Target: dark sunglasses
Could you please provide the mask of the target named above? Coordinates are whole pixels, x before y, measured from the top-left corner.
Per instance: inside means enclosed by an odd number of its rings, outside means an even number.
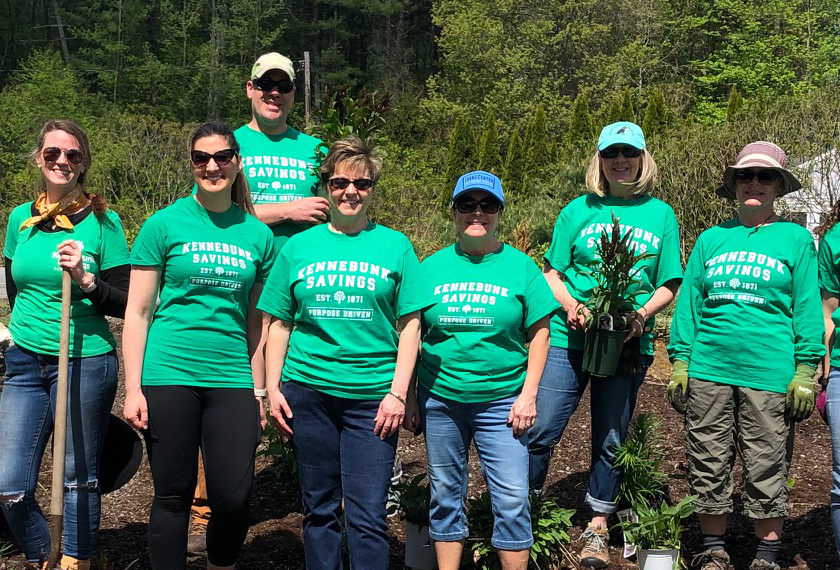
[[[294,82],[288,79],[276,80],[266,77],[252,78],[252,85],[257,89],[264,92],[270,92],[276,89],[283,94],[291,93],[295,86]]]
[[[462,214],[466,214],[473,213],[477,206],[485,213],[490,214],[495,214],[499,212],[502,207],[501,202],[494,198],[486,197],[479,201],[472,198],[466,198],[454,201],[454,206],[457,211]]]
[[[82,163],[84,159],[83,153],[77,149],[72,149],[64,150],[57,147],[48,147],[43,149],[42,153],[43,159],[47,162],[54,162],[58,161],[62,153],[64,153],[68,162],[74,165],[78,165]]]
[[[756,170],[746,169],[735,170],[735,180],[742,182],[751,182],[756,176],[760,184],[766,185],[770,184],[774,181],[780,179],[781,175],[778,171],[769,169]]]
[[[219,167],[228,165],[236,155],[236,152],[232,149],[224,149],[211,154],[202,151],[192,150],[190,156],[192,164],[197,167],[206,167],[211,159],[212,158]]]
[[[359,178],[352,180],[342,177],[337,177],[328,179],[329,186],[334,189],[345,189],[352,183],[357,190],[366,190],[372,187],[373,183],[371,179],[367,178]]]
[[[643,153],[642,149],[629,146],[612,145],[598,152],[601,158],[612,159],[616,158],[621,153],[626,158],[637,158]]]

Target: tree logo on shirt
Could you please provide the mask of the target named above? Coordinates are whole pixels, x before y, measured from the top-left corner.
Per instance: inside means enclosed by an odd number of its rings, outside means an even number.
[[[467,304],[462,307],[462,311],[466,313],[470,313],[472,310],[472,306]]]
[[[280,190],[282,187],[283,186],[282,183],[276,180],[271,184],[272,189],[276,190]]]
[[[342,291],[337,291],[333,296],[334,300],[339,304],[341,304],[346,298],[346,294]]]
[[[734,289],[740,287],[741,283],[740,279],[736,278],[732,278],[729,282],[729,286]]]

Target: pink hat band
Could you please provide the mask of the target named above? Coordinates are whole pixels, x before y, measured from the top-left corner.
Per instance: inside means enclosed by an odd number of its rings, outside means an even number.
[[[776,144],[765,141],[755,141],[745,146],[738,155],[736,163],[726,168],[723,179],[723,184],[716,189],[716,193],[722,197],[735,199],[735,171],[744,168],[766,168],[778,170],[782,176],[784,183],[781,194],[786,194],[793,191],[799,190],[802,186],[800,182],[788,169],[788,159],[784,151]]]

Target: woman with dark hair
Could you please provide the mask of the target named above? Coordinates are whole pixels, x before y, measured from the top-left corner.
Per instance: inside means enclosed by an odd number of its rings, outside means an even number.
[[[700,570],[717,570],[730,566],[724,542],[728,516],[733,510],[733,468],[736,449],[743,462],[743,511],[752,521],[759,545],[749,570],[780,570],[777,563],[789,491],[788,474],[793,451],[794,422],[806,419],[814,409],[814,372],[825,351],[817,279],[817,267],[813,238],[807,230],[777,215],[774,204],[779,197],[802,187],[787,167],[787,157],[781,148],[771,142],[757,141],[744,146],[735,164],[727,167],[717,195],[738,201],[738,216],[705,231],[698,237],[688,262],[683,285],[672,322],[669,355],[674,365],[667,395],[674,408],[684,415],[689,484],[699,518],[703,549],[695,559]]]
[[[292,236],[280,252],[275,267],[259,301],[259,308],[272,316],[266,349],[266,378],[271,415],[291,439],[297,462],[304,505],[304,549],[307,570],[332,570],[342,567],[342,536],[345,529],[351,567],[384,570],[389,567],[389,543],[386,504],[399,430],[404,418],[408,388],[417,357],[420,337],[419,311],[429,303],[423,290],[418,261],[410,241],[402,234],[368,220],[368,212],[383,163],[370,142],[351,136],[334,143],[320,169],[330,207],[331,221]]]
[[[13,311],[9,328],[14,342],[5,352],[6,376],[0,407],[0,506],[28,562],[35,563],[50,553],[50,532],[35,497],[40,462],[53,428],[59,348],[62,270],[70,272],[72,283],[68,384],[69,397],[65,467],[64,553],[59,567],[87,570],[95,548],[100,516],[99,466],[109,414],[115,397],[118,365],[114,340],[104,316],[122,317],[125,311],[129,275],[128,252],[121,221],[102,198],[86,191],[86,178],[91,162],[90,146],[85,132],[71,120],[51,120],[43,126],[30,157],[40,170],[43,190],[36,200],[14,208],[9,218],[4,251],[8,298]]]
[[[132,275],[123,340],[126,381],[125,416],[136,428],[146,430],[147,447],[155,490],[149,525],[149,552],[152,569],[185,569],[189,510],[196,484],[199,447],[204,460],[211,519],[207,531],[207,569],[233,568],[244,542],[249,522],[249,501],[254,472],[254,454],[261,437],[264,390],[263,330],[256,302],[274,260],[272,231],[254,217],[248,186],[242,171],[239,147],[230,128],[220,123],[206,123],[191,137],[190,162],[198,191],[153,215],[142,227],[131,253]]]
[[[840,218],[840,201],[838,201],[815,233],[821,238],[817,255],[819,281],[822,300],[827,354],[824,360],[821,380],[824,385],[825,413],[831,436],[833,467],[833,483],[830,493],[831,515],[835,538],[835,548],[840,558],[840,340],[835,332],[840,321],[840,251],[840,225],[836,225]]]

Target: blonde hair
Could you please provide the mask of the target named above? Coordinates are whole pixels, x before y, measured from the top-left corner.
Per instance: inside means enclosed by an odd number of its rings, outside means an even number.
[[[354,168],[364,167],[368,172],[373,184],[377,182],[381,174],[383,163],[371,139],[362,139],[351,135],[337,141],[331,146],[325,159],[319,168],[322,181],[326,182],[332,175],[339,164],[345,164]]]
[[[654,186],[658,172],[658,168],[652,156],[647,149],[643,149],[640,164],[639,174],[636,180],[631,186],[630,191],[630,195],[640,195],[648,192]],[[602,171],[600,154],[597,150],[592,157],[587,168],[585,181],[587,189],[598,196],[603,197],[610,194],[608,182]]]

